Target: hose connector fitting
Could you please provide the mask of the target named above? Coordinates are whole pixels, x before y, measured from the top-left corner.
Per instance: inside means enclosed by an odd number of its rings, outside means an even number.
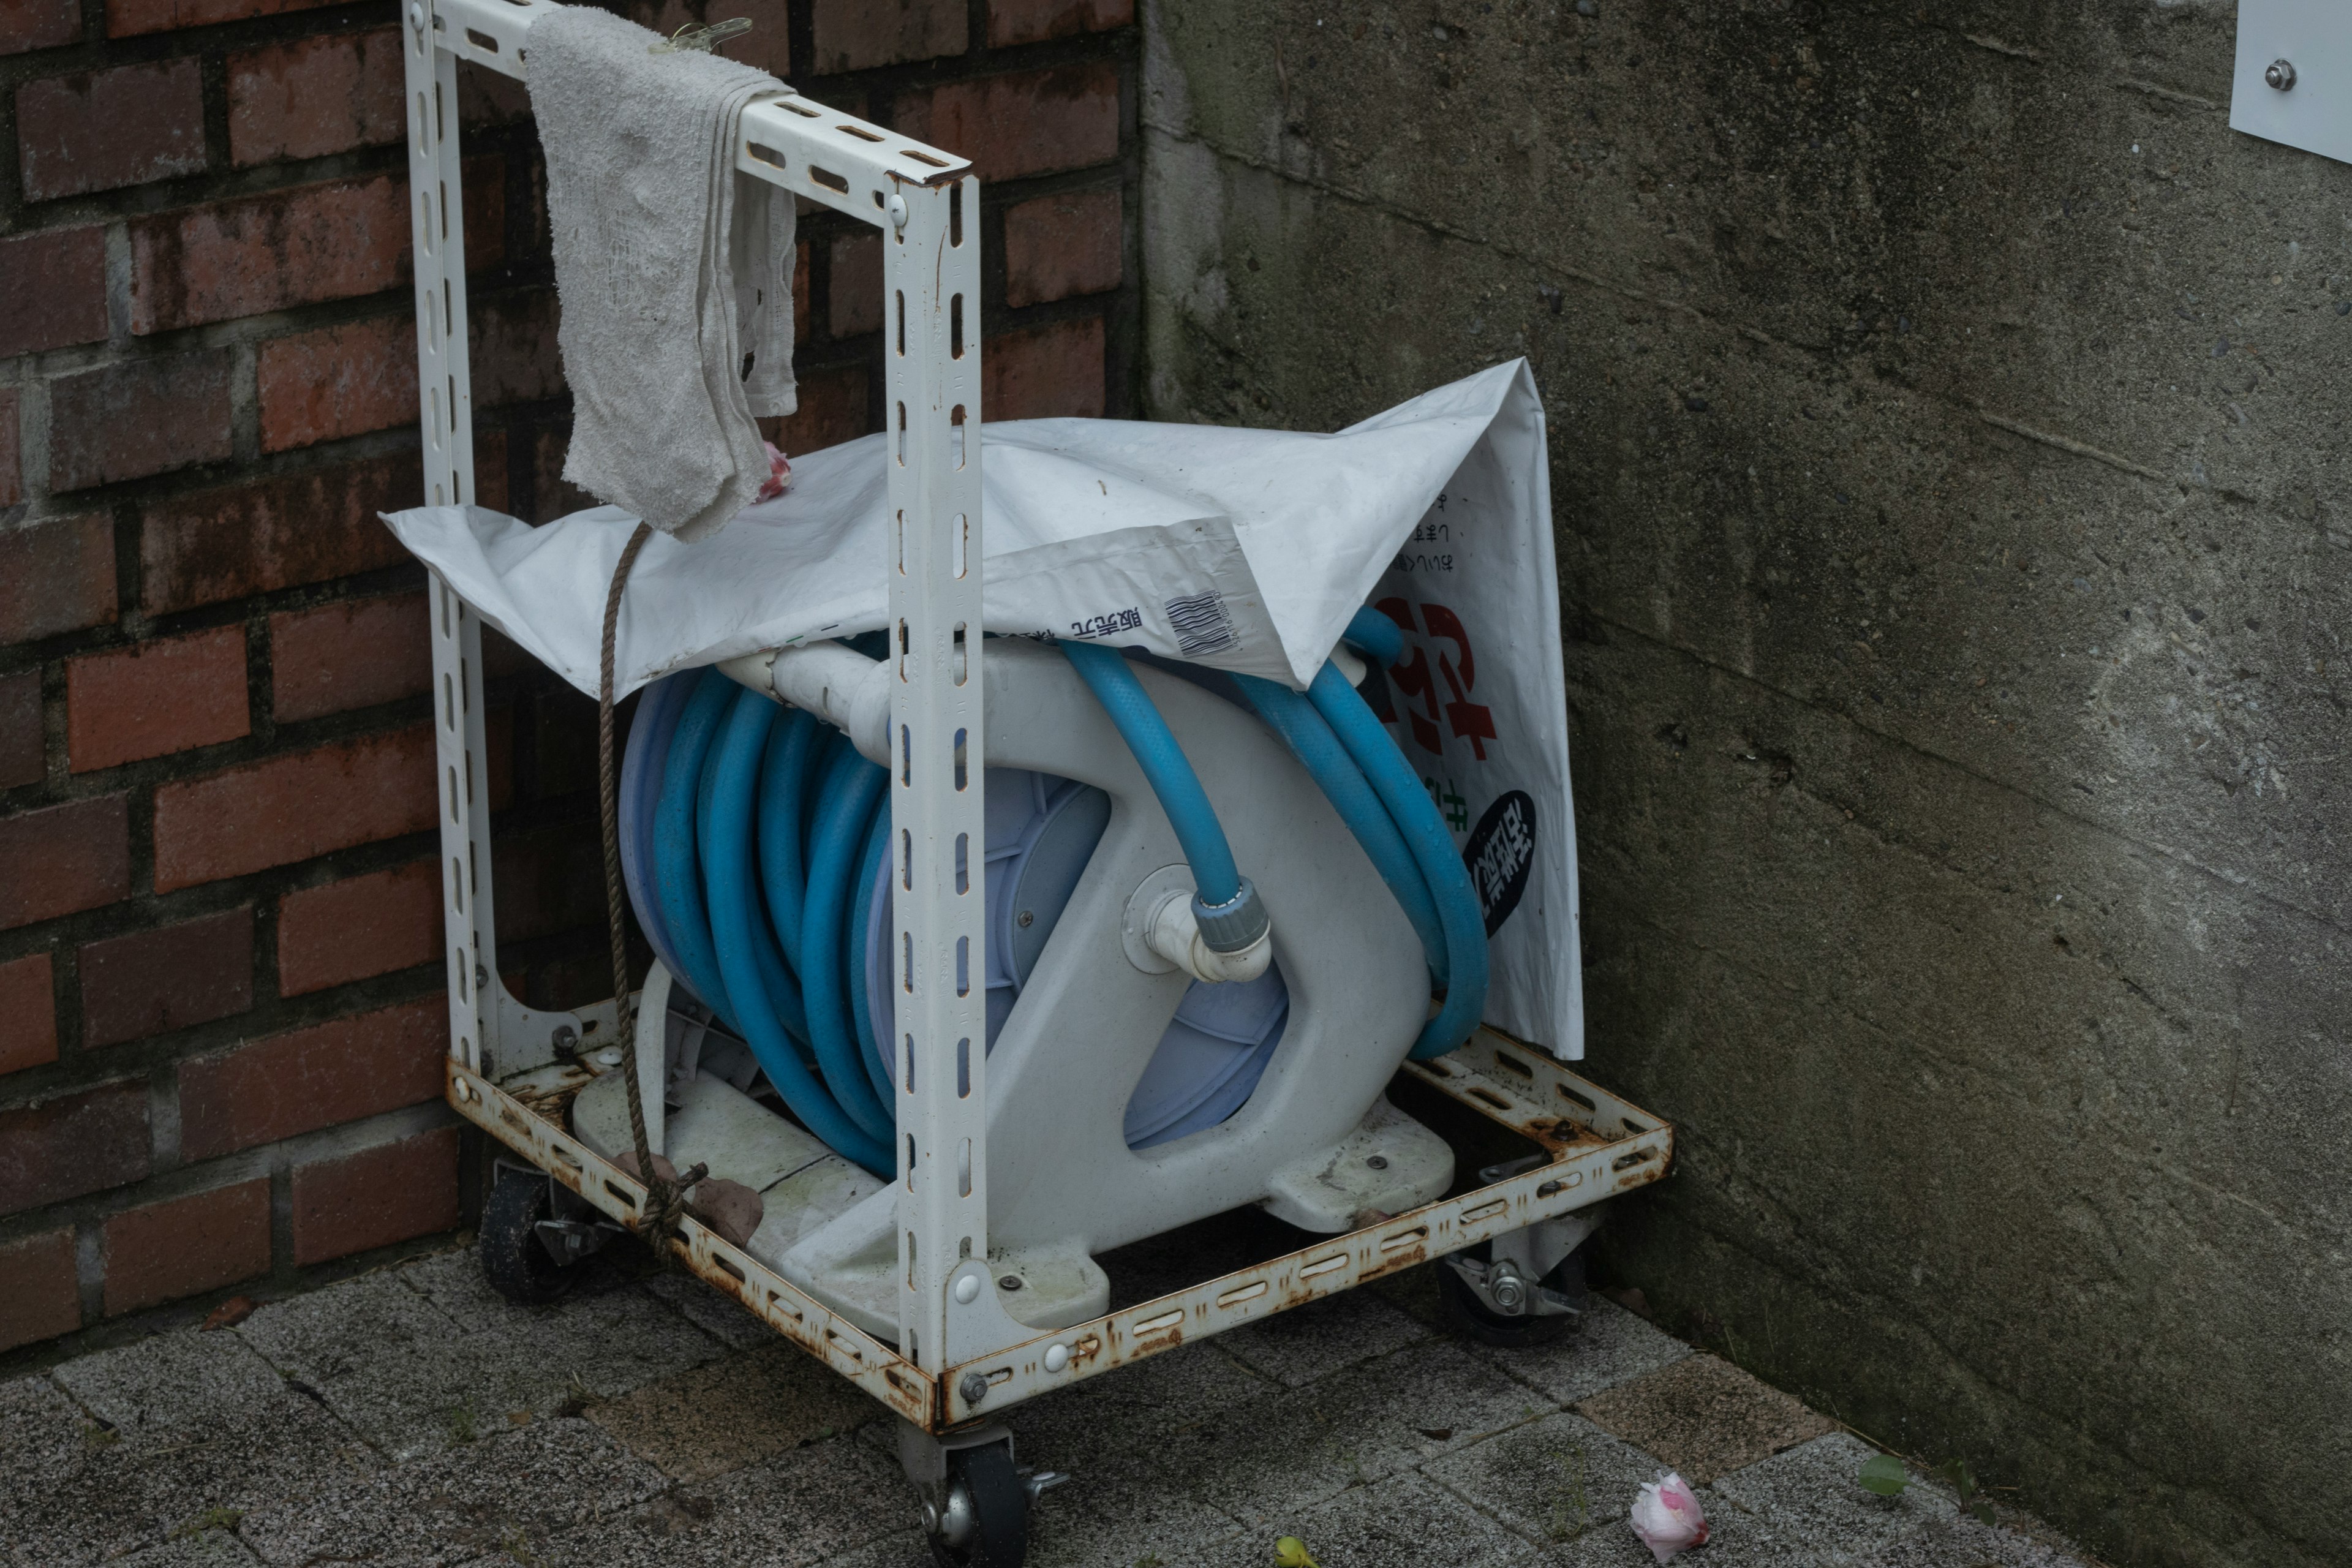
[[[1207,905],[1196,892],[1191,900],[1191,910],[1202,942],[1213,953],[1230,954],[1241,952],[1255,944],[1269,930],[1270,919],[1253,882],[1244,875],[1234,898],[1223,904]]]

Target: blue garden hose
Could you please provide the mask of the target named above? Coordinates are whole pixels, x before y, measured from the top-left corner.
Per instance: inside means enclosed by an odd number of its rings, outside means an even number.
[[[739,687],[713,668],[700,673],[672,737],[656,812],[655,838],[657,900],[685,981],[734,1034],[743,1034],[722,981],[709,931],[697,853],[697,817],[702,767],[718,728]]]
[[[661,755],[660,790],[654,807],[652,900],[668,934],[678,979],[748,1046],[796,1118],[835,1151],[886,1180],[895,1173],[893,1115],[875,1087],[881,1070],[854,1030],[848,997],[858,988],[848,969],[852,879],[880,846],[884,770],[858,756],[837,731],[801,712],[788,713],[710,668],[685,678],[693,683]]]
[[[1118,650],[1097,643],[1065,641],[1058,645],[1112,720],[1167,815],[1193,874],[1195,889],[1191,907],[1202,942],[1213,952],[1227,954],[1246,951],[1268,931],[1268,916],[1254,885],[1239,872],[1225,835],[1191,763],[1129,663]]]
[[[1435,904],[1448,957],[1446,997],[1437,1015],[1427,1023],[1409,1057],[1422,1061],[1448,1053],[1465,1043],[1482,1019],[1488,984],[1488,958],[1484,916],[1465,868],[1436,806],[1385,729],[1334,665],[1327,660],[1309,687],[1308,698],[1380,798],[1406,843]]]
[[[1434,985],[1444,988],[1450,973],[1446,939],[1437,909],[1418,864],[1387,808],[1320,713],[1304,696],[1273,681],[1244,674],[1232,677],[1243,698],[1291,749],[1359,842],[1412,925],[1422,943]]]
[[[1403,649],[1403,633],[1386,614],[1366,605],[1355,612],[1342,635],[1343,640],[1353,645],[1377,666],[1384,668],[1395,664],[1402,657]]]
[[[706,670],[689,675],[664,714],[644,868],[678,979],[746,1043],[795,1117],[835,1150],[886,1180],[896,1167],[889,1028],[867,1004],[867,933],[890,855],[886,770],[860,756],[841,731]],[[1458,1047],[1480,1019],[1488,979],[1483,914],[1444,821],[1394,742],[1335,668],[1327,663],[1306,696],[1251,676],[1217,682],[1244,700],[1293,750],[1361,845],[1414,928],[1445,1000],[1410,1053],[1419,1060]],[[1263,926],[1263,912],[1190,763],[1122,654],[1099,645],[1063,642],[1063,651],[1121,732],[1169,817],[1196,879],[1196,913],[1247,907]],[[1251,1053],[1251,1066],[1185,1126],[1212,1124],[1244,1101],[1281,1031],[1276,1026]],[[1345,637],[1381,665],[1402,653],[1402,636],[1385,616],[1366,609],[1351,620]],[[1175,1133],[1140,1133],[1143,1147]]]
[[[893,1136],[895,1119],[887,1092],[877,1095],[854,1032],[848,992],[863,979],[848,973],[849,945],[845,927],[855,909],[850,886],[875,807],[883,799],[887,772],[845,746],[828,769],[815,801],[799,971],[803,977],[813,1042],[826,1086],[843,1110],[875,1137],[887,1141]]]
[[[791,983],[782,959],[774,955],[775,930],[765,919],[752,878],[753,791],[763,750],[778,712],[772,703],[740,687],[720,744],[704,775],[712,780],[709,809],[700,822],[701,856],[716,955],[732,996],[740,1003],[741,1035],[770,1080],[803,1123],[827,1145],[879,1176],[893,1170],[889,1134],[877,1136],[848,1115],[813,1074],[783,1026],[774,979]]]
[[[891,1105],[894,1085],[887,1067],[890,1042],[877,1038],[877,1024],[871,1015],[867,993],[869,921],[876,886],[885,859],[891,818],[887,807],[874,812],[853,876],[854,900],[848,921],[849,948],[846,970],[855,1027],[870,1083],[884,1107]]]
[[[1254,677],[1234,678],[1243,694],[1291,746],[1362,845],[1421,938],[1434,978],[1446,989],[1446,1000],[1423,1030],[1411,1054],[1424,1060],[1459,1048],[1482,1018],[1489,972],[1483,912],[1442,817],[1386,730],[1328,659],[1301,703],[1286,689]],[[1160,799],[1194,873],[1200,905],[1237,901],[1244,886],[1221,826],[1189,762],[1122,654],[1100,644],[1066,641],[1058,645],[1112,719]],[[1367,606],[1352,616],[1345,636],[1383,664],[1402,656],[1402,634],[1386,616]]]
[[[1192,767],[1124,657],[1117,649],[1096,643],[1064,640],[1057,645],[1113,721],[1164,810],[1193,874],[1199,898],[1211,907],[1229,904],[1240,895],[1242,880],[1226,836]]]

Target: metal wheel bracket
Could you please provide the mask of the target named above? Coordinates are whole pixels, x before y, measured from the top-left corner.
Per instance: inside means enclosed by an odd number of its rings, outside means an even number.
[[[1454,1271],[1487,1310],[1503,1316],[1578,1315],[1581,1305],[1541,1282],[1599,1227],[1608,1205],[1604,1203],[1492,1237],[1486,1245],[1486,1258],[1475,1258],[1468,1249],[1444,1257],[1440,1263]],[[1481,1172],[1482,1180],[1494,1180],[1514,1173],[1502,1166]]]
[[[979,1423],[956,1431],[934,1435],[903,1417],[898,1423],[898,1449],[903,1470],[918,1493],[928,1533],[942,1544],[960,1550],[971,1544],[979,1525],[978,1508],[967,1489],[950,1479],[950,1456],[961,1451],[1002,1444],[1012,1458],[1014,1440],[1009,1429],[995,1422]],[[1017,1468],[1028,1501],[1066,1478],[1056,1472],[1025,1472]]]
[[[533,1228],[542,1246],[560,1266],[569,1266],[583,1259],[629,1233],[621,1226],[607,1220],[587,1221],[558,1218],[539,1221]]]
[[[1009,1447],[1014,1442],[1010,1429],[995,1422],[977,1423],[956,1430],[935,1435],[902,1416],[897,1426],[898,1458],[910,1483],[926,1495],[944,1486],[948,1474],[948,1456],[954,1451],[1002,1442]]]

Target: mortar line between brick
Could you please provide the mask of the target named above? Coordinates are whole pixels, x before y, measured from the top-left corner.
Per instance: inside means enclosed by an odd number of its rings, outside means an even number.
[[[1853,730],[2021,800],[2068,823],[2122,846],[2143,850],[2195,871],[2223,889],[2250,896],[2280,910],[2303,916],[2329,931],[2352,935],[2352,930],[2324,912],[2264,888],[2253,879],[2213,867],[2181,850],[2121,832],[1901,736],[1869,726],[1845,710],[1830,707],[1641,628],[1592,610],[1593,620],[1649,645],[1685,659],[1699,668],[1772,693],[1790,702],[1851,726]]]

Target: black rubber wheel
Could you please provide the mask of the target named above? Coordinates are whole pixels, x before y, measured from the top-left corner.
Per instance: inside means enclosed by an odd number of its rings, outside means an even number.
[[[1458,1273],[1441,1258],[1436,1265],[1441,1311],[1449,1328],[1458,1335],[1481,1343],[1507,1349],[1530,1348],[1556,1342],[1566,1335],[1577,1319],[1566,1314],[1514,1316],[1499,1314],[1487,1308]],[[1541,1283],[1580,1304],[1586,1293],[1581,1252],[1570,1254]]]
[[[547,1250],[534,1228],[539,1221],[552,1217],[549,1184],[546,1178],[506,1171],[500,1174],[484,1208],[479,1233],[479,1253],[486,1279],[501,1296],[520,1305],[546,1304],[563,1295],[579,1278],[579,1265],[560,1266]]]
[[[951,1452],[948,1457],[948,1485],[951,1493],[960,1486],[970,1495],[974,1511],[974,1527],[969,1540],[960,1547],[952,1547],[934,1536],[930,1543],[933,1559],[940,1568],[1022,1568],[1026,1557],[1029,1497],[1025,1484],[1015,1471],[1010,1443],[994,1443]]]

